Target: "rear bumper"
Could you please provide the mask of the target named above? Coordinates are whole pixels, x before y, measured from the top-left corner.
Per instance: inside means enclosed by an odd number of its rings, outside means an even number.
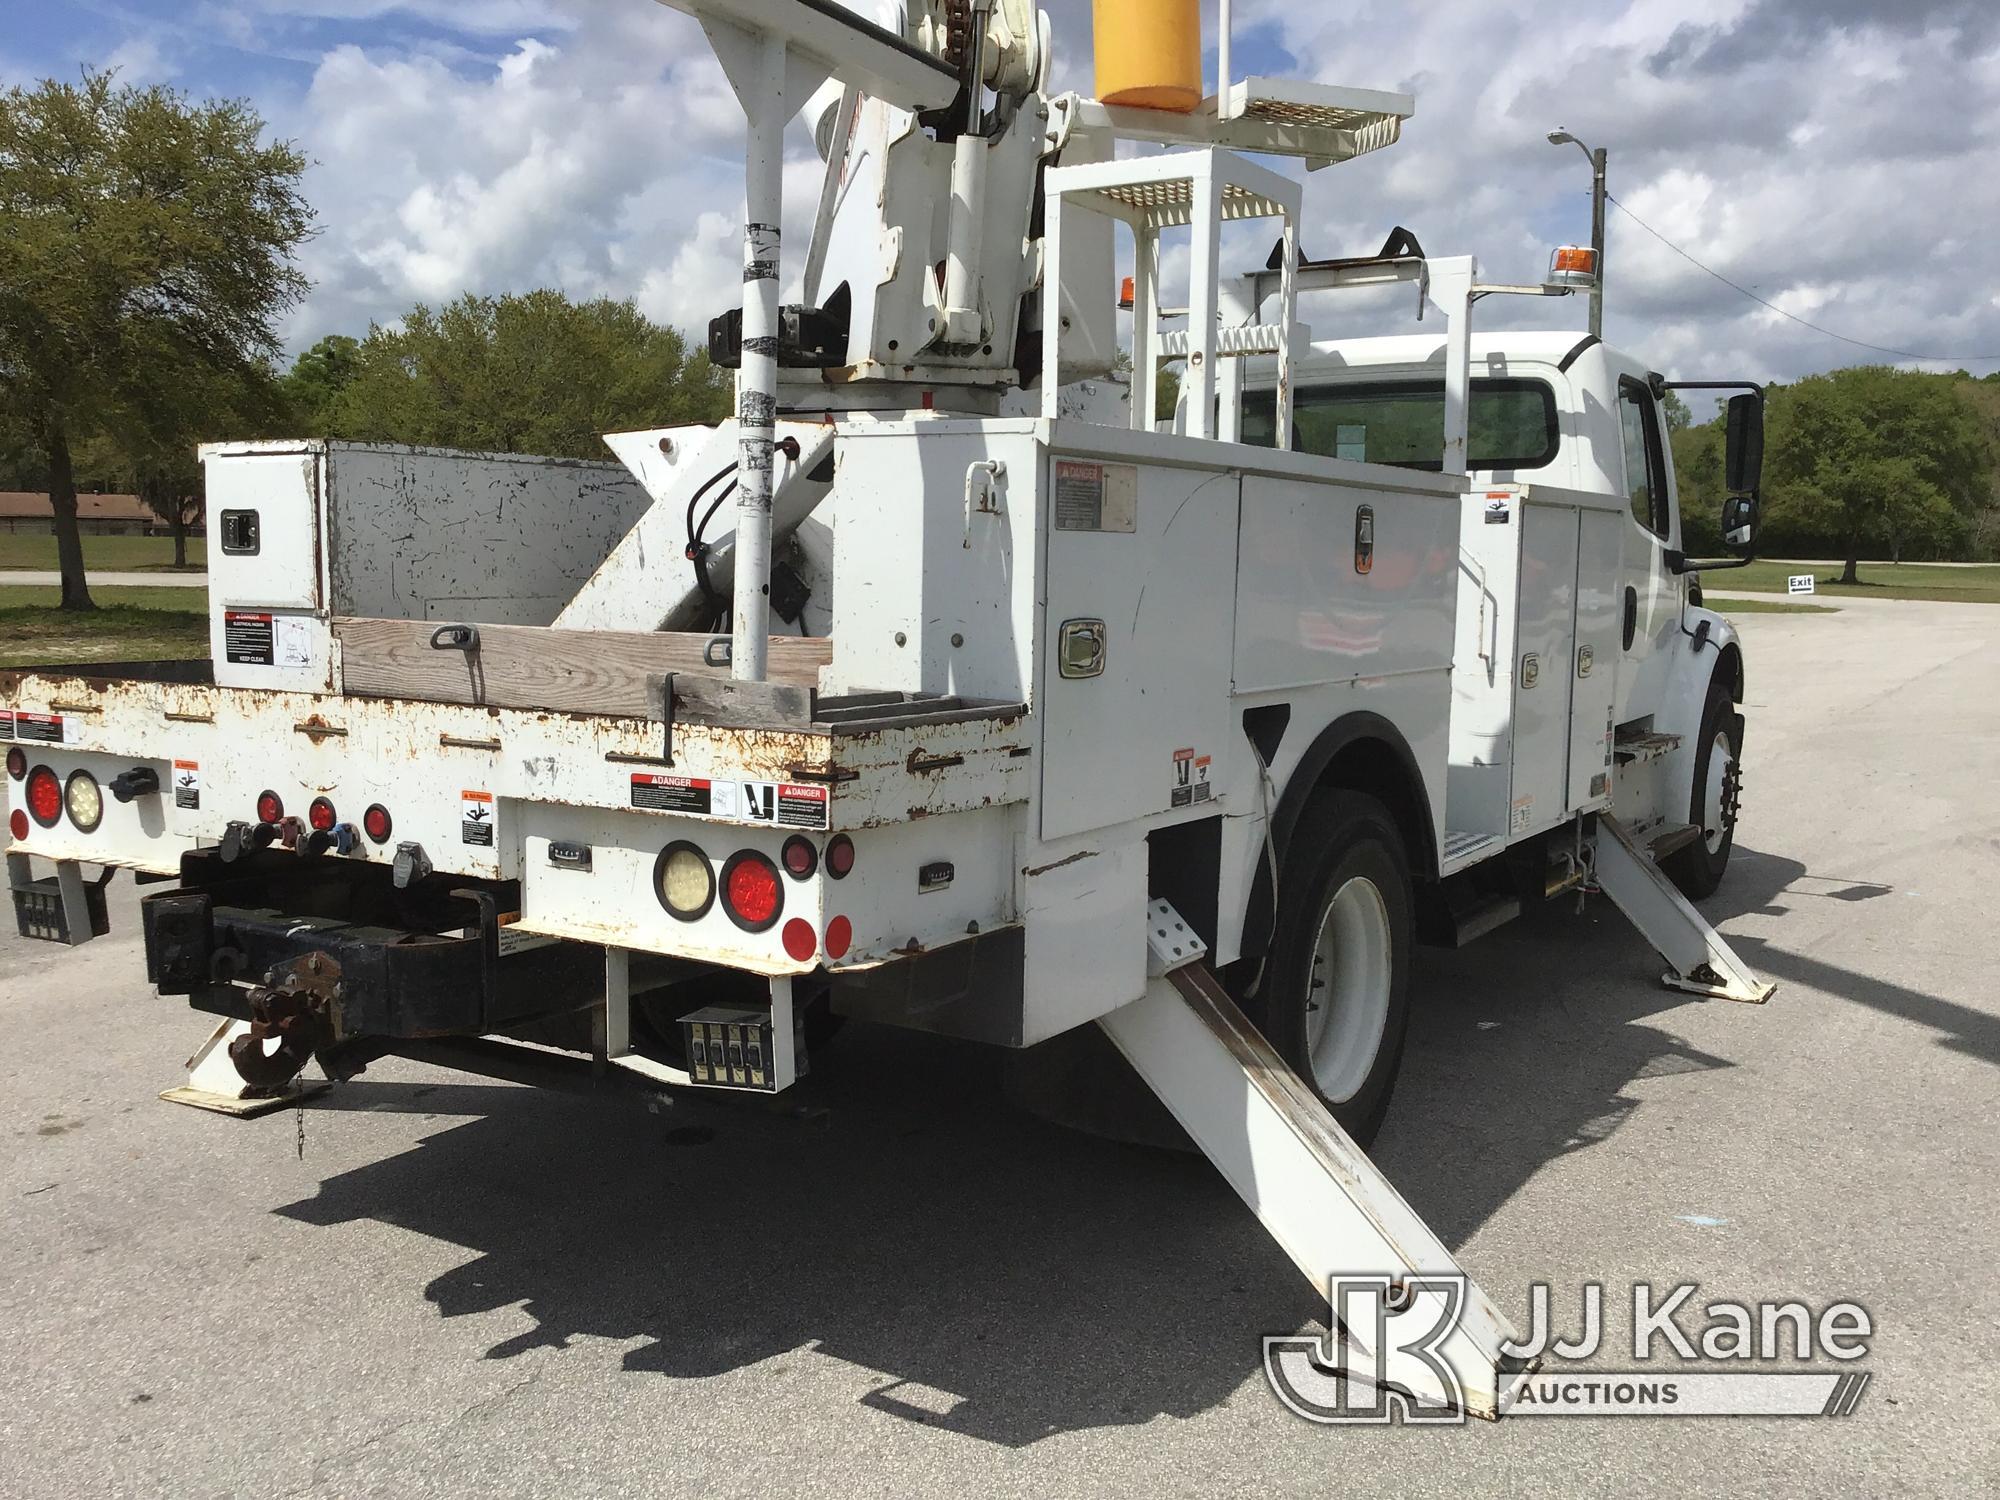
[[[386,867],[273,857],[227,864],[198,853],[185,859],[181,889],[147,896],[141,903],[148,977],[163,995],[186,995],[197,1009],[248,1020],[253,987],[298,960],[320,954],[338,976],[338,998],[330,1008],[334,1042],[366,1037],[399,1039],[484,1034],[585,1003],[601,990],[601,952],[591,945],[543,939],[511,952],[502,920],[519,896],[507,883],[441,879],[407,891],[393,890]]]

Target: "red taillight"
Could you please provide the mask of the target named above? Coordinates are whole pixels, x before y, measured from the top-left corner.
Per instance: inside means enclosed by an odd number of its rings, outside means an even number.
[[[6,763],[9,776],[17,781],[27,776],[28,764],[26,752],[17,745],[7,751]]]
[[[12,812],[10,818],[10,832],[15,841],[23,841],[28,837],[30,830],[29,820],[24,810],[16,808]]]
[[[777,867],[763,854],[745,850],[731,857],[724,868],[721,884],[725,911],[737,926],[751,932],[763,932],[775,924],[782,910],[782,894]]]
[[[385,843],[390,839],[393,827],[392,819],[386,807],[378,803],[368,807],[364,813],[363,828],[369,839],[377,843]]]
[[[855,860],[855,850],[851,839],[845,833],[835,836],[827,845],[825,857],[828,873],[835,879],[843,878],[852,870]]]
[[[818,863],[818,851],[810,840],[800,835],[794,835],[786,841],[782,851],[782,860],[787,873],[797,880],[808,880],[815,873]]]
[[[36,823],[46,828],[55,826],[61,816],[63,804],[62,783],[53,770],[45,766],[34,767],[27,780],[26,789],[27,809]]]
[[[783,944],[788,955],[796,961],[804,962],[813,958],[817,950],[817,940],[810,924],[803,919],[794,918],[785,923],[782,936]]]
[[[836,916],[827,926],[825,936],[825,951],[828,957],[836,960],[845,956],[852,943],[852,925],[846,916]]]
[[[321,796],[313,799],[309,806],[308,820],[313,830],[320,832],[330,832],[337,821],[337,814],[334,806],[328,798]]]
[[[284,813],[282,800],[275,791],[265,790],[259,794],[255,806],[258,820],[263,823],[277,823],[282,820]]]

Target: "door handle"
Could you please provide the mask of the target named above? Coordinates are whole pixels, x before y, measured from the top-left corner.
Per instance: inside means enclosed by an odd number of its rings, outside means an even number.
[[[1636,637],[1637,621],[1637,597],[1636,588],[1628,585],[1624,591],[1623,625],[1622,630],[1624,650],[1629,652],[1632,648]]]

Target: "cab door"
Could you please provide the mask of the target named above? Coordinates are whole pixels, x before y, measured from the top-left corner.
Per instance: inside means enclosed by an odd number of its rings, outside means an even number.
[[[1629,518],[1624,528],[1620,585],[1621,647],[1617,717],[1621,724],[1657,711],[1671,664],[1671,636],[1680,628],[1681,579],[1667,568],[1666,555],[1677,537],[1661,412],[1649,384],[1627,375],[1618,384],[1618,410],[1623,466],[1622,473]]]

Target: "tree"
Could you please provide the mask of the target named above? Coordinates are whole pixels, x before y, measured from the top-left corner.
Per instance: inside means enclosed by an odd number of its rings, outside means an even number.
[[[1964,543],[1974,518],[1992,496],[1993,441],[1974,410],[1958,396],[1955,378],[1872,366],[1843,369],[1776,390],[1769,403],[1767,481],[1773,530],[1813,533],[1838,542],[1845,562],[1840,582],[1858,583],[1858,561],[1864,548],[1936,553],[1954,550]]]
[[[355,351],[355,371],[318,413],[326,435],[340,438],[577,457],[601,457],[603,432],[720,420],[731,406],[727,374],[712,367],[704,349],[691,352],[679,332],[653,324],[630,301],[573,302],[559,292],[547,289],[497,298],[467,295],[437,310],[420,304],[395,327],[374,326]]]
[[[94,430],[143,429],[162,394],[231,375],[242,376],[276,348],[275,320],[307,290],[290,257],[311,232],[312,216],[297,188],[306,160],[292,144],[263,142],[264,123],[245,101],[193,101],[171,88],[119,86],[111,73],[86,71],[77,85],[50,80],[0,95],[0,406],[39,452],[54,512],[64,609],[91,609],[77,524],[74,443]]]
[[[280,382],[282,397],[298,423],[315,433],[323,429],[324,417],[336,397],[352,382],[360,368],[360,340],[337,334],[323,337],[298,357],[291,371]]]
[[[1662,405],[1669,434],[1692,428],[1693,423],[1692,411],[1678,393],[1668,389],[1663,395]]]

